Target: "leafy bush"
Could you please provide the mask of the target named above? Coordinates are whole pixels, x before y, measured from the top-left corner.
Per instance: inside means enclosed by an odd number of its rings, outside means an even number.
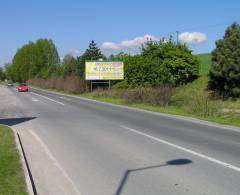
[[[223,38],[223,39],[216,41],[216,49],[212,53],[212,66],[210,72],[209,88],[219,95],[223,97],[240,97],[240,24],[235,23],[228,27],[227,29]]]
[[[158,41],[150,41],[143,47],[140,55],[130,56],[124,56],[125,72],[125,78],[130,88],[149,87],[155,87],[166,83],[174,85],[178,85],[187,83],[192,81],[198,77],[199,69],[199,62],[196,57],[192,55],[191,51],[188,49],[186,45],[178,44],[174,42],[171,39],[167,41],[163,40]]]

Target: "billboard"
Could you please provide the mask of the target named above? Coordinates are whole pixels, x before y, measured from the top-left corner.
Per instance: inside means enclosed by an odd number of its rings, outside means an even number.
[[[123,80],[124,78],[124,67],[123,62],[109,61],[86,61],[85,64],[85,79],[88,80]]]

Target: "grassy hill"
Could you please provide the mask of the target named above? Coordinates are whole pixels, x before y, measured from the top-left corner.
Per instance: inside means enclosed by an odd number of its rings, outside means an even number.
[[[206,75],[210,72],[209,71],[211,64],[211,55],[210,53],[206,53],[204,54],[198,54],[197,57],[199,59],[200,63],[200,71],[199,69],[200,75]]]

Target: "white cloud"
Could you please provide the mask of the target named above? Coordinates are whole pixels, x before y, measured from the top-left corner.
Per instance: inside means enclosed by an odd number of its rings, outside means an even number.
[[[188,43],[198,44],[203,42],[207,39],[207,35],[203,33],[199,32],[183,32],[185,33],[181,33],[179,36],[179,39],[181,42]]]
[[[119,47],[126,48],[135,48],[140,46],[149,40],[157,41],[156,40],[158,39],[154,36],[150,35],[147,34],[142,37],[137,37],[131,40],[127,40],[123,41],[119,44],[121,46]]]
[[[114,50],[125,49],[135,48],[139,47],[145,43],[149,40],[152,40],[155,41],[159,39],[155,38],[157,37],[147,34],[142,37],[138,37],[134,38],[135,39],[121,41],[120,43],[106,42],[103,43],[101,47],[104,49]]]
[[[104,42],[101,47],[104,49],[117,50],[121,48],[116,44],[112,42]]]

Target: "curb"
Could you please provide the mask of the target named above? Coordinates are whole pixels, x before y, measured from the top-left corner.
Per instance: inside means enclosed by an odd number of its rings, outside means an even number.
[[[13,129],[15,140],[16,145],[19,152],[22,166],[24,173],[26,185],[27,187],[27,191],[29,195],[37,195],[36,190],[35,188],[34,190],[31,179],[31,175],[29,175],[29,169],[28,164],[25,159],[25,154],[23,153],[24,151],[22,150],[22,146],[20,142],[19,134],[18,134],[17,130],[11,127],[9,128]]]

